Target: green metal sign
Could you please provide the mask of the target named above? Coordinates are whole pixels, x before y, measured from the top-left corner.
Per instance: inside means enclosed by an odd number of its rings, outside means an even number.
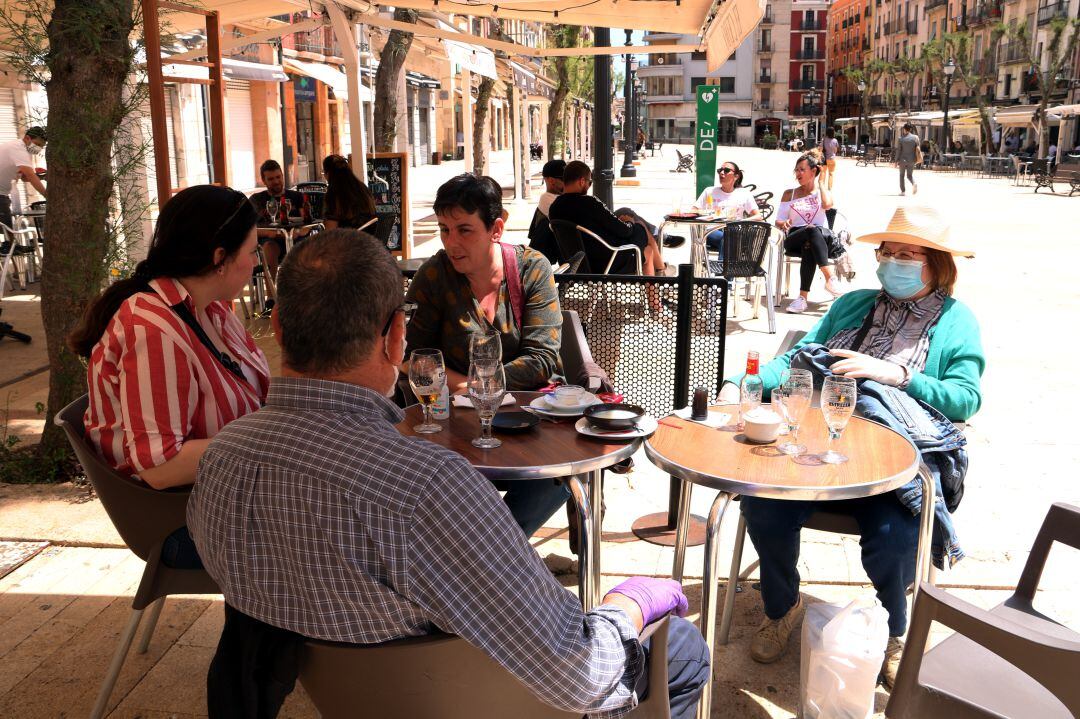
[[[700,195],[708,187],[714,184],[713,180],[716,163],[716,147],[718,116],[718,99],[717,86],[700,84],[697,88],[697,114],[695,136],[695,161],[697,181],[696,195]]]

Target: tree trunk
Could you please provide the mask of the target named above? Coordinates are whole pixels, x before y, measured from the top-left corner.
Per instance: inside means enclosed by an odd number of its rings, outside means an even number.
[[[566,57],[556,56],[554,60],[557,82],[554,94],[549,110],[547,129],[547,159],[555,159],[555,146],[559,132],[563,125],[563,110],[569,91],[569,77]],[[563,154],[565,154],[565,139],[563,145]]]
[[[49,108],[49,192],[52,199],[45,224],[50,246],[42,266],[41,309],[45,331],[50,373],[47,415],[41,445],[43,456],[58,456],[69,451],[63,432],[51,422],[55,413],[86,391],[86,370],[81,360],[66,347],[66,338],[90,301],[101,289],[106,275],[105,260],[109,247],[107,216],[113,182],[111,155],[114,135],[123,118],[122,90],[133,61],[133,49],[129,41],[134,28],[133,0],[56,0],[47,29],[49,44],[47,62],[51,77],[47,85]]]
[[[475,110],[473,114],[473,172],[477,175],[482,175],[488,173],[486,164],[490,140],[488,120],[494,80],[485,76],[480,82]]]
[[[380,63],[376,73],[375,84],[374,117],[374,148],[376,152],[389,152],[393,150],[398,130],[397,123],[397,109],[399,101],[399,88],[405,60],[413,39],[413,33],[399,30],[392,30],[380,55]],[[418,12],[410,9],[397,8],[394,12],[394,21],[416,24]]]

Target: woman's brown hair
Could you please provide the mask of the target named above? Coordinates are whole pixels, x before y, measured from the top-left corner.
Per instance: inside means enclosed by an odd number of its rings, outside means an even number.
[[[243,244],[257,221],[257,211],[244,194],[230,188],[210,185],[200,185],[187,188],[176,194],[161,210],[146,259],[139,262],[132,277],[115,282],[89,304],[79,324],[68,338],[68,345],[76,354],[88,358],[115,314],[126,300],[137,293],[150,291],[149,281],[159,277],[181,278],[200,275],[215,269],[214,254],[218,248],[224,249],[226,258],[233,256]]]
[[[952,296],[957,277],[957,268],[952,254],[944,251],[926,248],[926,260],[931,273],[931,285],[935,291],[942,290],[948,295]]]

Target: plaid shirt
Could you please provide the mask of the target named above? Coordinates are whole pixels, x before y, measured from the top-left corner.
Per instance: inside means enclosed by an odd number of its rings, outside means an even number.
[[[827,341],[829,349],[849,349],[907,367],[913,372],[923,372],[928,355],[930,342],[930,330],[941,317],[947,295],[939,290],[917,300],[896,300],[882,290],[870,311],[873,315],[872,325],[859,347],[853,347],[861,327],[842,330]]]
[[[350,384],[312,379],[274,378],[265,407],[233,422],[217,435],[204,456],[188,507],[188,525],[206,569],[218,582],[229,605],[264,622],[318,639],[366,644],[429,633],[434,627],[460,636],[490,655],[546,702],[563,710],[616,717],[629,712],[638,702],[633,688],[644,668],[644,656],[633,627],[623,611],[607,605],[584,614],[576,597],[554,580],[513,519],[493,486],[460,456],[423,440],[401,436],[394,425],[404,419],[400,409],[373,391]]]

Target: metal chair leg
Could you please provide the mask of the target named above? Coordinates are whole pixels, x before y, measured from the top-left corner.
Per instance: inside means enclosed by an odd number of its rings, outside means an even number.
[[[90,719],[100,719],[104,716],[108,701],[133,640],[144,610],[133,610],[128,623],[120,638],[120,642],[113,657],[99,691],[97,699],[90,715]]]
[[[770,334],[776,334],[776,326],[775,307],[778,303],[773,295],[772,278],[766,274],[765,281],[768,318],[769,324],[769,330]]]
[[[740,511],[727,587],[726,586],[725,598],[718,637],[718,643],[727,645],[736,592],[740,574],[741,562],[746,532],[745,520]]]
[[[146,621],[144,625],[141,638],[136,650],[138,654],[145,654],[147,650],[165,602],[165,597],[161,597],[150,606]]]

